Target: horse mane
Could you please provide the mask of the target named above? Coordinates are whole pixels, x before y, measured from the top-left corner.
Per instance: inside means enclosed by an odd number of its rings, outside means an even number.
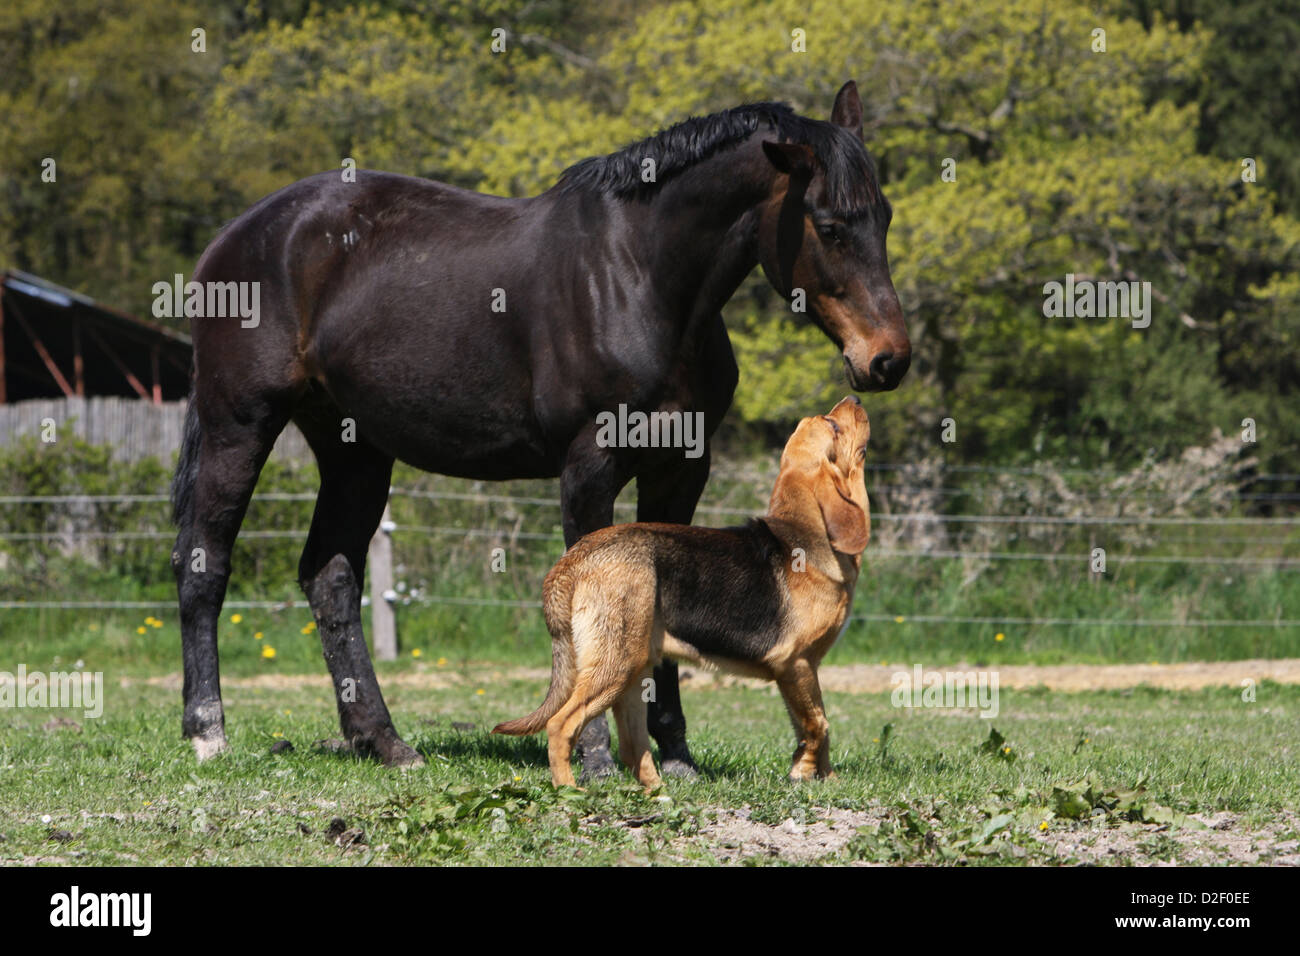
[[[825,173],[828,200],[834,215],[851,218],[881,201],[880,187],[870,158],[861,140],[848,130],[833,123],[801,117],[786,103],[763,102],[735,107],[706,116],[689,118],[611,154],[584,159],[565,170],[556,185],[563,192],[591,190],[621,198],[644,198],[674,176],[705,159],[744,140],[765,124],[778,138],[811,146]],[[654,158],[656,182],[642,181],[642,162],[647,158]]]

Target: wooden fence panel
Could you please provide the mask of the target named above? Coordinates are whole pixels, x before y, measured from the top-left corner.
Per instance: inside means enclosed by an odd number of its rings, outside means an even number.
[[[153,456],[170,465],[178,451],[182,435],[186,401],[155,404],[137,399],[118,397],[67,398],[35,399],[0,406],[0,446],[5,446],[24,436],[40,437],[45,419],[54,420],[59,438],[71,433],[91,443],[112,445],[116,458],[127,462]],[[272,456],[281,461],[310,460],[310,451],[301,433],[291,424],[280,437]]]

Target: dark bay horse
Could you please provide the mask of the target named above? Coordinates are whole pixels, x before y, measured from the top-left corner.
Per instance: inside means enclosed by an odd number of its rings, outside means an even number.
[[[802,117],[783,104],[757,103],[686,121],[621,151],[579,163],[539,197],[506,200],[407,176],[361,171],[349,183],[337,171],[307,178],[266,197],[226,226],[200,257],[192,282],[258,284],[256,319],[195,317],[193,387],[172,495],[179,536],[171,559],[178,583],[184,657],[184,731],[201,759],[226,747],[216,629],[229,578],[231,550],[261,469],[280,431],[292,420],[306,436],[320,468],[320,490],[299,569],[335,688],[344,740],[354,750],[400,766],[421,761],[394,729],[367,651],[359,609],[367,546],[384,509],[395,458],[431,472],[488,480],[560,476],[565,544],[613,522],[613,502],[627,481],[637,480],[638,520],[689,524],[709,471],[709,455],[687,456],[681,448],[608,447],[597,439],[597,416],[620,409],[702,413],[707,438],[730,406],[738,373],[720,310],[758,262],[779,294],[799,302],[841,351],[854,390],[892,390],[908,369],[911,347],[888,269],[885,240],[891,213],[862,140],[862,107],[852,81],[837,94],[830,123]],[[649,723],[667,772],[692,772],[674,664],[658,670]],[[587,730],[584,759],[589,773],[612,765],[603,718]]]

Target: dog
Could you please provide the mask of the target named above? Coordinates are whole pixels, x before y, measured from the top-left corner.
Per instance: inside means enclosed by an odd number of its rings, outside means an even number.
[[[547,574],[542,603],[553,649],[551,684],[543,704],[530,715],[495,726],[493,733],[525,736],[546,728],[553,785],[576,786],[569,755],[586,723],[613,707],[621,757],[648,793],[661,784],[650,750],[646,706],[653,690],[652,669],[665,656],[777,682],[798,740],[789,777],[798,780],[830,776],[828,729],[817,674],[820,661],[845,628],[863,553],[871,536],[869,506],[864,480],[864,461],[871,426],[856,396],[840,401],[828,414],[803,419],[785,446],[767,514],[738,528],[714,529],[659,523],[632,523],[603,528],[580,539]]]

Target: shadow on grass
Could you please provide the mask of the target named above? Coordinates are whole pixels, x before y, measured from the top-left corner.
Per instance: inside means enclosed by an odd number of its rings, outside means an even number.
[[[526,737],[511,737],[507,735],[493,735],[483,731],[459,731],[454,730],[422,734],[412,745],[427,760],[441,757],[446,759],[495,760],[510,764],[542,768],[549,768],[549,758],[545,736],[540,734]],[[718,781],[741,776],[747,769],[743,763],[723,757],[717,760],[697,759],[699,775],[693,779],[704,782]],[[616,774],[630,772],[620,761],[614,747]],[[656,767],[662,770],[662,762],[656,750],[655,757]]]

